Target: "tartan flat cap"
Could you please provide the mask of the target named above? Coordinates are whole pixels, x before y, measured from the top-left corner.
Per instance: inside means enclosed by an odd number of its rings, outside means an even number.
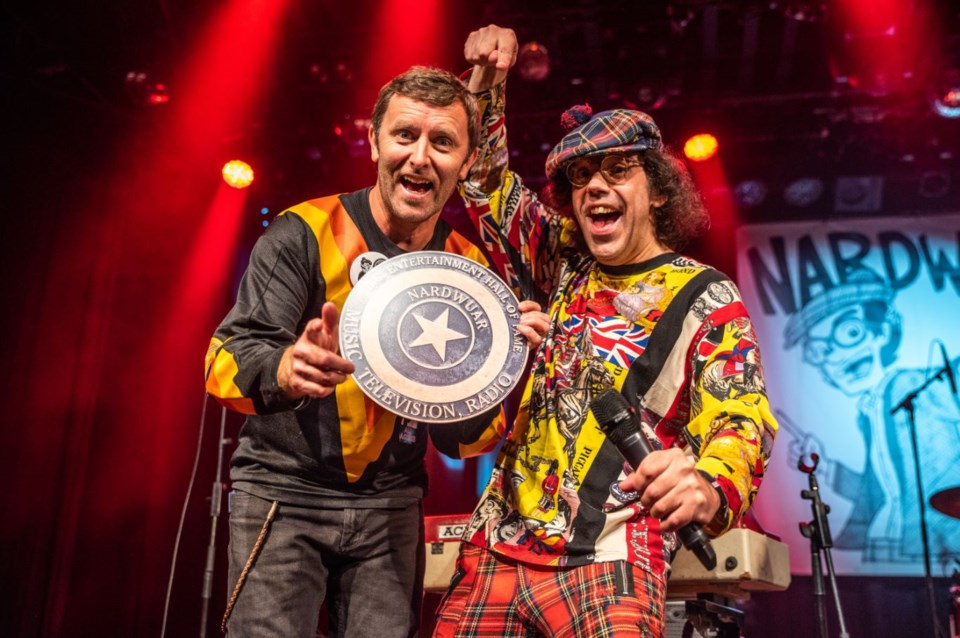
[[[641,111],[622,109],[607,110],[591,117],[589,105],[572,108],[565,112],[561,120],[566,127],[576,126],[553,148],[546,161],[545,170],[548,178],[555,179],[562,176],[565,165],[575,158],[608,154],[613,152],[628,153],[649,149],[658,150],[662,148],[662,141],[659,129],[652,118]]]

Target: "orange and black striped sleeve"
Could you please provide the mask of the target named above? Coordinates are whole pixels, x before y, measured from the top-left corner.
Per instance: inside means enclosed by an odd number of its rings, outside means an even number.
[[[324,299],[314,291],[317,263],[311,263],[318,254],[315,237],[301,216],[285,213],[277,218],[253,248],[249,265],[241,281],[235,304],[213,335],[205,358],[206,390],[228,408],[247,414],[267,414],[295,408],[299,402],[287,399],[277,384],[277,371],[284,349],[294,343],[303,328],[303,317],[317,316]]]

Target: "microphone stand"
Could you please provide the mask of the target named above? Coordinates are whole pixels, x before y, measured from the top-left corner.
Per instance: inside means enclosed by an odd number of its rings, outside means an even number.
[[[914,464],[920,519],[920,526],[924,567],[924,575],[929,604],[930,618],[933,624],[934,636],[940,638],[944,636],[942,628],[937,620],[934,586],[931,569],[931,560],[929,542],[929,536],[926,519],[926,510],[916,425],[915,401],[920,394],[933,383],[951,372],[945,365],[938,373],[930,377],[920,386],[906,395],[904,399],[890,411],[891,416],[902,410],[906,410],[908,415],[908,423]],[[946,365],[950,365],[949,359]]]
[[[953,584],[949,590],[951,602],[950,625],[950,638],[960,638],[960,570],[955,569],[952,574],[952,578]],[[954,559],[954,560],[960,568],[960,559]]]
[[[217,450],[217,461],[216,474],[212,486],[210,501],[211,527],[206,560],[201,597],[202,601],[199,638],[206,638],[209,608],[211,599],[216,551],[216,544],[217,526],[221,508],[223,485],[222,480],[221,482],[224,450],[231,440],[225,437],[225,427],[227,411],[223,406],[221,414],[220,426]]]
[[[820,457],[815,453],[810,455],[812,465],[806,465],[802,456],[798,463],[798,469],[808,475],[809,489],[801,491],[801,497],[806,500],[810,500],[814,519],[808,523],[800,523],[800,531],[803,536],[810,539],[811,549],[812,571],[819,638],[828,638],[828,630],[824,585],[821,560],[821,554],[827,566],[827,573],[833,594],[840,627],[840,638],[849,638],[841,605],[831,553],[832,541],[827,515],[831,509],[821,500],[818,482],[814,473]]]

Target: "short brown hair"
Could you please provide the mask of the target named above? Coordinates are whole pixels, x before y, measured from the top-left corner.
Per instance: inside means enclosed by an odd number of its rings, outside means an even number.
[[[652,207],[651,214],[653,227],[657,239],[672,250],[679,251],[691,240],[701,235],[709,228],[710,222],[708,213],[688,171],[682,161],[666,148],[658,150],[648,149],[636,154],[648,179],[651,196],[659,196],[665,199],[664,205]],[[572,217],[572,186],[562,172],[548,183],[543,194],[544,201],[562,213]]]
[[[439,68],[419,66],[414,66],[404,73],[395,77],[380,90],[372,115],[372,123],[375,139],[378,139],[380,128],[390,100],[395,94],[438,107],[450,106],[458,101],[463,105],[467,116],[469,153],[480,144],[479,109],[476,98],[470,93],[463,82],[456,76]]]

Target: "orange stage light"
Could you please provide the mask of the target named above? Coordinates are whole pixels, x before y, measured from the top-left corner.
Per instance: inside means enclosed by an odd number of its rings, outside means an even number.
[[[241,160],[232,160],[224,164],[222,171],[223,180],[230,186],[239,189],[247,188],[254,181],[254,172],[251,166],[247,163]]]
[[[709,133],[701,133],[689,137],[684,145],[684,153],[686,157],[692,161],[697,162],[705,161],[715,156],[719,147],[717,138],[713,135]]]

